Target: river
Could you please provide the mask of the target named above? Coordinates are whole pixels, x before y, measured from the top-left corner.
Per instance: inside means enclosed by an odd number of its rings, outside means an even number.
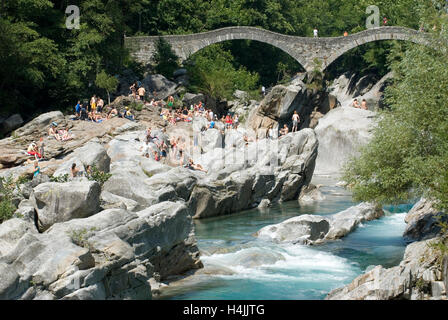
[[[299,205],[297,201],[274,205],[266,210],[254,209],[227,216],[195,221],[196,235],[204,267],[194,275],[177,282],[161,293],[160,299],[190,300],[194,299],[279,300],[312,300],[323,299],[329,291],[347,284],[374,265],[389,267],[399,264],[403,256],[405,245],[402,236],[405,227],[404,216],[411,206],[389,206],[385,208],[386,214],[383,218],[363,224],[343,239],[318,246],[309,246],[286,244],[277,244],[257,239],[253,234],[266,225],[278,223],[295,216],[305,214],[315,214],[327,216],[341,211],[355,205],[349,192],[336,185],[336,181],[324,176],[315,176],[312,183],[319,183],[324,185],[321,190],[326,199],[309,205]]]

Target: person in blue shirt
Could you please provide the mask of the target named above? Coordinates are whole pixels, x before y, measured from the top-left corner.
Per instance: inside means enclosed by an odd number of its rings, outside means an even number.
[[[34,167],[33,178],[37,176],[40,172],[40,166],[39,168],[38,163],[36,160],[34,163]]]
[[[80,101],[78,99],[77,105],[75,107],[76,117],[78,118],[80,117],[81,107]]]

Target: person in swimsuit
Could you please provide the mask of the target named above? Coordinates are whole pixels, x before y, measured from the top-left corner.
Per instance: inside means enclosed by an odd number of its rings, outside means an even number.
[[[76,163],[73,163],[71,167],[71,175],[73,178],[77,177],[78,173],[79,173],[79,169],[76,167]]]
[[[200,164],[195,164],[192,159],[189,159],[188,164],[186,166],[188,169],[201,171],[207,173],[207,169],[206,171]]]
[[[298,126],[300,119],[299,115],[298,115],[297,111],[294,111],[294,113],[292,117],[293,123],[292,133],[293,132],[299,131],[298,130]]]
[[[40,167],[38,165],[38,161],[35,161],[34,163],[34,167],[33,178],[37,176],[40,172]]]

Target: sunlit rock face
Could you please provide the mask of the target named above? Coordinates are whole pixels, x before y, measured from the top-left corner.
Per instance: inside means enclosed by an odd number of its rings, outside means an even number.
[[[375,113],[371,111],[347,107],[343,107],[332,110],[321,119],[315,130],[319,143],[318,155],[316,161],[315,173],[320,174],[324,174],[339,173],[344,165],[350,157],[358,155],[360,147],[366,145],[370,140],[372,136],[371,132],[375,125]]]

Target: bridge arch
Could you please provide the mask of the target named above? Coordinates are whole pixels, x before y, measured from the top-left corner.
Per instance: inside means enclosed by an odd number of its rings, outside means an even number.
[[[409,28],[399,27],[382,27],[370,29],[344,37],[329,37],[315,38],[284,35],[259,28],[243,26],[228,27],[201,33],[186,35],[153,36],[141,37],[125,37],[125,46],[130,50],[132,55],[140,62],[147,63],[151,61],[155,48],[156,41],[161,37],[171,44],[172,48],[179,57],[184,60],[196,52],[212,44],[230,40],[253,40],[269,44],[282,50],[291,56],[309,72],[318,67],[322,71],[343,54],[354,48],[369,42],[384,40],[398,40],[409,41],[421,44],[428,44],[428,35]],[[321,62],[316,65],[316,61]]]
[[[324,58],[324,69],[328,67],[336,60],[344,54],[353,49],[368,43],[379,41],[392,40],[407,41],[419,44],[425,45],[429,44],[427,36],[417,31],[411,29],[400,27],[389,27],[385,29],[382,27],[376,29],[372,29],[374,33],[369,30],[363,31],[350,36],[334,38],[333,39],[339,43],[336,50],[329,56]],[[378,32],[383,31],[385,32]]]
[[[237,27],[228,27],[196,34],[184,35],[153,36],[141,37],[129,37],[125,38],[125,46],[130,49],[132,54],[141,62],[148,63],[155,49],[155,43],[161,37],[169,43],[175,52],[182,60],[186,60],[190,56],[202,49],[213,44],[233,40],[250,40],[257,41],[271,45],[285,52],[293,58],[304,68],[306,61],[302,55],[298,52],[293,44],[297,37],[280,34],[260,28],[243,26]]]

